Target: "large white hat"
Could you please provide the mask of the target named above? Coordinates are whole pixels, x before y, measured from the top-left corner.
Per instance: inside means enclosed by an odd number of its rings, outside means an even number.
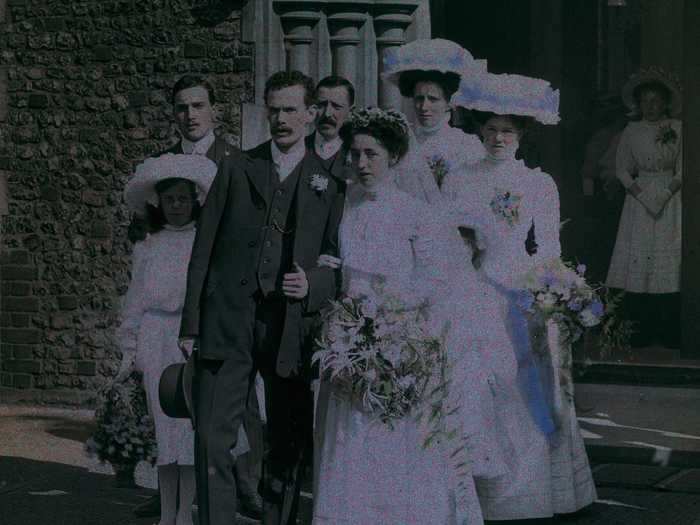
[[[634,94],[635,89],[641,85],[648,83],[658,83],[663,85],[668,89],[671,96],[671,100],[669,106],[669,113],[673,116],[677,116],[681,113],[682,107],[682,94],[680,82],[675,77],[659,67],[652,66],[648,68],[644,68],[631,76],[623,87],[622,92],[622,100],[626,107],[630,110],[632,114],[638,114],[640,110],[637,105]]]
[[[147,159],[136,167],[135,173],[126,186],[124,194],[126,203],[131,211],[140,215],[146,215],[146,204],[158,206],[158,198],[155,187],[158,182],[171,178],[177,178],[189,180],[196,184],[197,192],[197,198],[200,204],[203,204],[217,171],[217,165],[207,157],[200,155],[172,154],[168,153],[160,156]]]
[[[438,71],[442,73],[454,73],[462,79],[469,76],[486,72],[486,60],[477,60],[466,50],[454,42],[443,39],[418,39],[396,48],[388,50],[384,56],[382,76],[387,80],[398,85],[401,74],[408,71]]]
[[[560,119],[558,112],[559,104],[559,90],[553,90],[549,82],[540,79],[518,75],[502,74],[489,74],[480,76],[477,82],[463,82],[453,100],[455,104],[470,109],[502,115],[515,115],[532,117],[544,124],[557,124]]]

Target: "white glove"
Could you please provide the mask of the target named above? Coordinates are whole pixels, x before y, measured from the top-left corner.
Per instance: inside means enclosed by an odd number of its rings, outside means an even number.
[[[656,195],[652,195],[649,189],[645,189],[640,193],[636,196],[637,200],[641,203],[652,216],[656,218],[659,214],[662,208],[657,200]]]
[[[318,257],[317,266],[322,267],[328,267],[332,269],[339,269],[342,265],[342,259],[327,254],[323,254]]]

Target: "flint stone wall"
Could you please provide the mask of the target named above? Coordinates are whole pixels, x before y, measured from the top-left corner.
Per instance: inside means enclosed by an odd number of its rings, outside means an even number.
[[[220,102],[222,127],[236,138],[240,135],[240,104],[253,101],[252,46],[242,42],[239,9],[205,9],[218,3],[177,0],[66,1],[62,0],[0,0],[0,77],[7,78],[0,100],[0,174],[6,174],[7,214],[0,216],[0,401],[55,402],[89,404],[100,385],[116,371],[121,356],[113,334],[118,322],[120,302],[129,282],[131,245],[125,233],[129,218],[122,199],[123,188],[137,162],[175,142],[168,91],[176,79],[187,72],[205,73],[214,84]]]

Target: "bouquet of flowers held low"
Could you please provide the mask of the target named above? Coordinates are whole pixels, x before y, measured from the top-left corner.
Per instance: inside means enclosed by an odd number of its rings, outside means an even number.
[[[605,313],[605,307],[596,290],[587,283],[584,276],[586,269],[584,265],[573,267],[557,258],[551,260],[529,272],[524,278],[521,305],[523,309],[546,320],[552,320],[557,323],[563,343],[566,347],[574,343],[583,335],[584,331],[599,324]]]
[[[317,349],[311,360],[319,365],[321,375],[338,385],[352,398],[361,402],[363,408],[393,428],[393,422],[406,416],[420,414],[437,392],[446,390],[447,384],[440,379],[445,357],[443,338],[430,335],[426,329],[421,308],[409,308],[395,297],[384,294],[378,301],[365,296],[353,297],[348,296],[333,302],[323,314],[323,326],[316,342]]]
[[[114,381],[100,392],[96,411],[97,429],[93,436],[87,441],[85,447],[89,456],[97,456],[101,463],[108,462],[116,468],[127,466],[132,466],[141,461],[146,461],[153,465],[156,461],[157,451],[154,425],[151,417],[148,413],[144,390],[136,372],[123,381]]]

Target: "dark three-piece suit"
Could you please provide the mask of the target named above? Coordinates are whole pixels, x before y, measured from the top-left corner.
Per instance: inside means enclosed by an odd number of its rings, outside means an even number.
[[[299,496],[299,484],[303,453],[311,436],[313,407],[310,385],[310,333],[320,307],[338,291],[338,271],[316,265],[320,254],[337,255],[337,238],[344,198],[344,184],[330,175],[314,152],[308,151],[297,167],[281,182],[272,162],[270,141],[242,155],[232,155],[222,161],[199,219],[188,275],[187,291],[180,336],[198,338],[194,394],[196,422],[196,463],[200,523],[209,525],[230,524],[235,517],[236,505],[232,450],[253,388],[255,373],[261,371],[265,384],[269,447],[265,455],[263,481],[260,488],[265,502],[265,523],[293,523]],[[295,262],[305,271],[309,284],[309,293],[303,300],[289,299],[281,292],[283,275],[292,271]]]

